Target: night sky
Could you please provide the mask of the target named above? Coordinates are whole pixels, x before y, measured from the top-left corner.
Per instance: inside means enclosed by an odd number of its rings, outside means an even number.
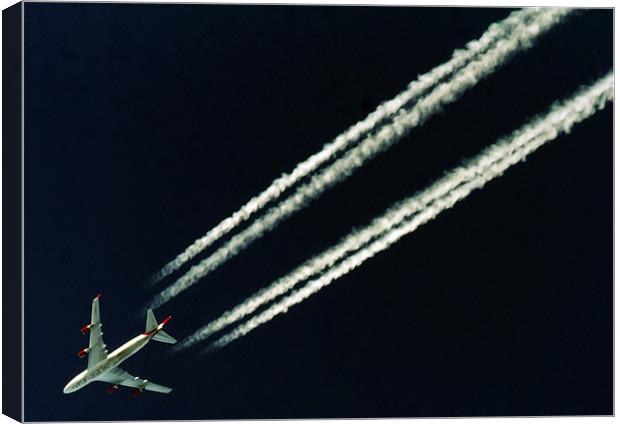
[[[105,383],[95,383],[67,396],[62,387],[87,365],[75,353],[89,342],[78,330],[89,321],[91,299],[100,291],[105,343],[110,351],[145,329],[141,308],[158,292],[144,285],[161,266],[281,175],[404,88],[408,82],[448,59],[453,50],[480,36],[488,25],[509,15],[510,9],[466,8],[64,4],[26,3],[25,8],[25,297],[25,419],[30,420],[92,420],[612,414],[612,225],[613,121],[611,104],[434,220],[287,313],[213,354],[202,356],[200,347],[172,355],[168,344],[152,343],[122,366],[133,374],[175,388],[170,395],[147,392],[135,401],[126,387],[108,396]],[[612,67],[612,10],[589,10],[571,18],[397,144],[186,292],[156,311],[159,318],[174,315],[166,330],[179,340],[377,215],[394,202],[414,193],[564,96],[606,74]]]

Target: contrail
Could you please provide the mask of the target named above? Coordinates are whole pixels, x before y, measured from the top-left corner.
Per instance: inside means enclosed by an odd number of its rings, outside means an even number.
[[[450,208],[466,197],[473,191],[484,186],[487,182],[501,175],[511,166],[523,160],[530,154],[549,141],[564,133],[569,133],[574,125],[591,116],[599,110],[603,109],[607,102],[613,99],[613,74],[609,73],[592,85],[581,90],[567,100],[554,104],[546,115],[535,118],[521,128],[484,151],[468,163],[446,175],[430,188],[431,189],[461,175],[469,175],[470,179],[435,200],[410,219],[388,231],[364,248],[351,255],[319,277],[310,281],[301,289],[297,290],[217,340],[208,347],[208,351],[222,347],[274,318],[276,315],[287,312],[288,308],[302,301],[337,279],[353,270],[378,253],[388,248],[404,236],[414,231],[420,226],[433,219],[443,211]],[[198,341],[191,336],[182,343],[185,348]]]
[[[213,334],[242,319],[252,313],[257,309],[289,291],[302,282],[318,274],[332,266],[352,252],[356,251],[374,239],[400,224],[422,210],[430,204],[448,193],[475,176],[484,172],[499,160],[511,153],[505,148],[498,145],[489,149],[487,153],[469,167],[457,167],[426,189],[409,198],[399,202],[391,207],[381,216],[374,219],[369,225],[362,229],[352,231],[337,244],[300,265],[291,272],[256,293],[237,306],[223,314],[175,346],[174,350],[182,350],[204,340]]]
[[[324,170],[313,176],[309,182],[299,187],[293,195],[270,209],[243,231],[233,237],[223,246],[191,269],[174,283],[155,296],[151,303],[151,307],[156,308],[170,300],[234,256],[283,220],[302,208],[328,188],[348,177],[368,160],[388,148],[409,132],[413,128],[441,110],[443,106],[454,101],[462,94],[509,59],[516,52],[530,47],[534,40],[563,19],[572,10],[555,8],[545,10],[530,23],[514,33],[512,37],[498,41],[495,46],[459,71],[453,78],[437,86],[410,109],[400,109],[391,123],[385,125],[369,136]]]
[[[248,298],[240,304],[209,323],[184,340],[173,347],[176,351],[183,350],[200,342],[249,315],[259,308],[291,290],[300,283],[319,274],[344,258],[350,253],[358,250],[380,235],[393,228],[420,211],[438,198],[443,196],[463,183],[468,177],[468,171],[462,168],[458,168],[451,172],[450,178],[442,179],[426,190],[411,198],[401,202],[391,208],[382,216],[374,219],[367,227],[358,231],[354,231],[344,238],[336,245],[300,265],[287,275],[277,280]]]
[[[476,56],[486,51],[500,39],[507,36],[541,14],[544,10],[536,8],[528,8],[511,13],[506,19],[490,25],[486,32],[477,40],[469,42],[464,50],[456,50],[449,61],[438,66],[409,84],[405,90],[392,99],[383,103],[363,120],[352,126],[323,147],[322,150],[297,165],[291,173],[283,175],[272,182],[270,186],[208,232],[202,237],[196,240],[174,259],[165,265],[150,281],[155,284],[177,270],[184,264],[270,203],[278,198],[288,189],[345,150],[386,119],[393,115],[403,106],[419,97],[431,88],[462,67]]]

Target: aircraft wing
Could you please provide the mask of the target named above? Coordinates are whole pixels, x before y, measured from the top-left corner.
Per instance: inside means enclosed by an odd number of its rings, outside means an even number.
[[[98,295],[92,301],[90,337],[88,351],[88,368],[92,367],[101,361],[107,358],[107,353],[106,346],[103,341],[102,334],[102,326],[100,318],[99,301],[100,295]]]
[[[118,385],[152,391],[166,394],[171,392],[172,388],[157,384],[141,378],[132,376],[131,374],[118,367],[113,369],[101,376],[97,377],[97,380],[103,381]]]

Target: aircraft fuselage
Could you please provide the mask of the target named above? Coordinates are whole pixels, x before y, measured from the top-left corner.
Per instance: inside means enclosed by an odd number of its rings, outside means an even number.
[[[73,378],[63,389],[63,393],[71,393],[80,389],[99,378],[118,366],[127,359],[142,349],[151,339],[156,332],[154,331],[149,334],[144,333],[137,336],[125,343],[110,354],[103,360],[91,368],[83,371]]]

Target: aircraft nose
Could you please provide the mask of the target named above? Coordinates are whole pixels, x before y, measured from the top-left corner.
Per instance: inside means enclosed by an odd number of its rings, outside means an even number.
[[[71,382],[67,384],[63,389],[63,393],[66,394],[70,393],[72,392],[71,387]]]

